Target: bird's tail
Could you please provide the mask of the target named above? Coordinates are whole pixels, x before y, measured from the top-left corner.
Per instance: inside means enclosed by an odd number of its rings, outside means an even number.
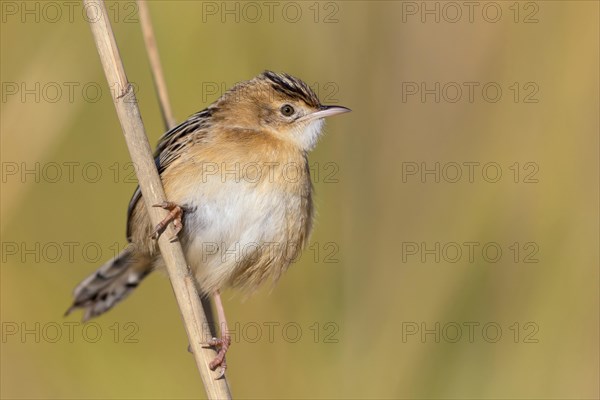
[[[146,275],[152,271],[152,262],[150,258],[136,253],[132,247],[128,247],[117,256],[103,265],[96,271],[85,279],[75,288],[73,305],[67,310],[66,315],[78,308],[84,309],[83,321],[86,321],[107,311],[119,302],[128,296],[131,291],[136,288]]]

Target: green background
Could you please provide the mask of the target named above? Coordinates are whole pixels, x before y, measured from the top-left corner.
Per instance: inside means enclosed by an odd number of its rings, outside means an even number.
[[[359,1],[274,3],[272,16],[266,3],[151,1],[150,7],[173,109],[179,122],[219,97],[214,90],[253,77],[266,68],[296,75],[315,87],[323,102],[349,106],[354,112],[328,120],[324,137],[310,157],[315,176],[317,218],[311,246],[274,289],[266,288],[248,299],[227,290],[224,297],[230,325],[236,332],[230,354],[228,376],[235,398],[598,398],[599,352],[598,253],[599,5],[594,1],[479,2],[470,21],[467,7],[460,1],[461,17],[454,23],[456,9],[443,2],[412,3]],[[44,2],[3,2],[1,30],[2,142],[1,392],[2,398],[137,398],[199,398],[203,392],[167,277],[153,273],[128,300],[86,327],[78,322],[79,315],[63,318],[73,287],[125,243],[125,212],[136,181],[128,177],[132,169],[91,33],[78,2],[56,2],[60,16]],[[129,79],[134,82],[150,142],[154,145],[164,130],[140,33],[135,2],[107,3]],[[438,162],[441,177],[403,174],[409,167],[434,168]],[[406,88],[432,89],[439,82],[439,95],[407,95]],[[492,248],[485,258],[481,250],[489,242],[503,249],[498,262]],[[465,163],[480,162],[470,183]],[[494,183],[495,169],[482,169],[488,163],[501,169],[502,177]],[[472,103],[465,82],[477,82]],[[465,242],[478,243],[471,261]],[[493,103],[494,87],[502,88],[502,97]],[[421,13],[425,8],[439,11],[441,17]],[[491,22],[498,7],[502,13],[498,22]],[[457,164],[463,175],[453,183]],[[464,90],[455,103],[456,86]],[[492,87],[483,98],[482,87]]]

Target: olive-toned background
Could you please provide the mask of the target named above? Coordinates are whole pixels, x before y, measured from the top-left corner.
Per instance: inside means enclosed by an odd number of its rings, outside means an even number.
[[[265,288],[248,300],[228,290],[224,301],[235,337],[228,360],[233,395],[244,398],[599,398],[598,212],[599,8],[595,1],[475,2],[471,13],[463,2],[239,2],[151,1],[150,7],[173,108],[178,122],[211,103],[226,88],[267,68],[294,74],[312,84],[324,102],[349,106],[354,112],[328,120],[323,138],[312,156],[318,214],[311,246],[275,288]],[[62,318],[74,286],[125,243],[125,211],[134,186],[127,152],[90,31],[78,2],[2,2],[1,38],[2,128],[1,398],[164,399],[204,396],[167,277],[153,274],[127,301],[87,326],[79,323],[79,315]],[[129,79],[135,83],[150,142],[155,144],[163,129],[133,1],[107,3]],[[429,90],[424,98],[407,90]],[[419,172],[437,168],[440,176]]]

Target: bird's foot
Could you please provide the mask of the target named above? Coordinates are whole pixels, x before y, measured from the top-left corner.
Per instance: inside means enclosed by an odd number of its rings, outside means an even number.
[[[154,230],[151,234],[151,239],[157,240],[164,231],[170,222],[173,222],[175,233],[173,237],[169,239],[171,243],[174,242],[178,239],[177,236],[183,227],[182,220],[184,208],[172,202],[165,201],[160,204],[156,204],[152,207],[159,207],[169,211],[169,214],[161,221],[157,225]]]
[[[214,371],[218,367],[220,367],[219,375],[214,379],[221,379],[224,375],[227,368],[226,358],[226,354],[231,344],[231,338],[227,333],[220,338],[213,338],[207,342],[202,345],[205,347],[214,347],[218,349],[216,357],[209,364],[209,368]]]

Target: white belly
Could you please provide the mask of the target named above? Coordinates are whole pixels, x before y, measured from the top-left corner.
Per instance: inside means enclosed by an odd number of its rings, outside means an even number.
[[[295,227],[288,227],[291,212],[300,215],[301,199],[288,193],[276,191],[272,185],[260,188],[249,182],[208,182],[198,185],[195,191],[180,203],[192,208],[191,212],[187,213],[184,222],[185,238],[183,242],[187,259],[200,287],[206,294],[231,283],[231,278],[240,272],[249,257],[256,257],[256,251],[273,253],[263,257],[263,264],[269,257],[273,263],[281,263],[281,252],[285,251],[285,244],[294,239],[289,234]],[[282,266],[273,265],[274,269]],[[207,193],[208,188],[214,189]]]

